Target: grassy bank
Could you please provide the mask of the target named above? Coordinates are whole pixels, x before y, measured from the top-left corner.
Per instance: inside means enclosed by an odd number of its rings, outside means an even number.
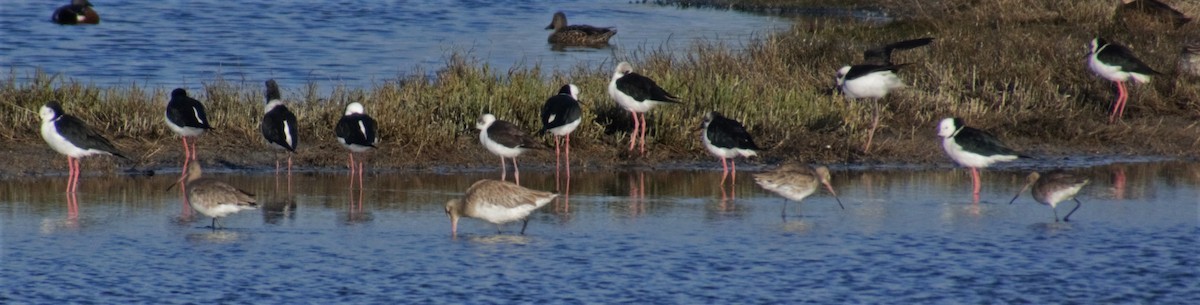
[[[765,151],[760,162],[799,159],[821,162],[946,162],[933,129],[940,118],[962,116],[971,125],[992,131],[1012,146],[1033,155],[1128,154],[1194,156],[1200,139],[1200,79],[1173,73],[1180,44],[1200,32],[1196,22],[1177,29],[1157,24],[1132,24],[1113,17],[1115,4],[1108,1],[1036,0],[982,1],[969,5],[920,1],[883,3],[883,9],[901,17],[886,25],[843,18],[798,19],[790,29],[754,40],[742,52],[723,45],[697,44],[683,57],[648,49],[617,60],[631,61],[638,72],[651,77],[686,101],[683,105],[659,107],[651,115],[650,155],[637,160],[649,164],[669,160],[708,160],[695,131],[704,113],[715,109],[744,122]],[[415,71],[400,80],[375,83],[371,88],[320,88],[320,83],[280,85],[301,123],[301,148],[296,160],[302,166],[333,167],[344,165],[345,151],[333,138],[332,128],[348,102],[361,101],[379,122],[383,144],[372,156],[372,167],[420,168],[431,164],[455,166],[494,166],[499,161],[479,146],[473,120],[485,111],[535,132],[540,105],[565,82],[579,84],[585,109],[585,122],[572,138],[573,158],[594,165],[623,164],[632,158],[624,153],[630,116],[608,99],[605,89],[615,64],[578,68],[544,77],[538,66],[499,70],[455,55],[446,65],[433,73]],[[122,166],[171,168],[181,156],[179,141],[165,126],[161,113],[171,88],[144,88],[136,85],[101,87],[60,75],[9,75],[0,80],[0,126],[0,144],[10,163],[0,175],[27,175],[66,167],[38,136],[37,108],[50,99],[62,100],[67,111],[100,129],[137,160]],[[236,167],[271,167],[273,158],[257,131],[258,121],[263,112],[263,80],[216,80],[205,82],[202,90],[189,93],[204,102],[217,129],[201,138],[201,159]],[[913,63],[899,73],[910,87],[886,98],[884,119],[870,154],[859,151],[869,126],[870,103],[848,101],[830,92],[837,68],[860,60],[862,50],[887,42],[928,36],[938,38],[930,47],[896,53],[895,61]],[[1099,34],[1126,45],[1150,65],[1163,73],[1148,85],[1134,86],[1123,122],[1107,125],[1108,108],[1117,95],[1112,84],[1092,74],[1085,66],[1086,43]],[[552,153],[522,158],[526,165],[553,163]],[[1196,12],[1200,5],[1179,3],[1181,10]]]

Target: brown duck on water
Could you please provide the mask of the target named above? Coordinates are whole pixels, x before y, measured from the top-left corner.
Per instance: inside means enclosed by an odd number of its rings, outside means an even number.
[[[548,38],[548,42],[552,44],[581,45],[602,45],[607,44],[609,39],[617,33],[616,29],[609,27],[598,27],[587,25],[568,25],[564,12],[556,12],[552,19],[552,23],[544,29],[555,31]]]

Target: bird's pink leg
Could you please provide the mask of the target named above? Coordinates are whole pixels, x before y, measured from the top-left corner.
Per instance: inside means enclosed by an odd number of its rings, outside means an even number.
[[[561,156],[560,154],[560,150],[562,143],[562,137],[556,135],[554,138],[555,149],[556,159],[556,188],[557,186],[557,182],[560,175],[560,160]]]
[[[630,110],[631,115],[633,119],[634,126],[633,130],[630,134],[631,140],[629,150],[633,151],[636,145],[640,123],[638,117],[637,112]]]
[[[1121,108],[1117,108],[1117,120],[1121,120],[1121,116],[1124,116],[1124,107],[1129,101],[1129,89],[1124,86],[1124,83],[1117,83],[1118,90],[1121,90]]]
[[[971,168],[972,173],[973,187],[973,194],[977,195],[980,194],[981,187],[981,183],[979,173],[977,168]]]
[[[1119,116],[1119,109],[1121,109],[1123,105],[1126,94],[1125,89],[1122,82],[1115,82],[1117,86],[1118,90],[1118,97],[1116,101],[1114,101],[1110,114],[1109,123],[1113,123]]]
[[[514,179],[516,184],[520,186],[519,177],[519,168],[518,166],[516,157],[513,157],[512,159],[514,166]]]
[[[730,168],[725,161],[725,157],[721,157],[721,185],[725,185],[725,179],[729,174],[730,176]]]
[[[645,145],[647,129],[648,125],[646,119],[647,114],[643,113],[641,116],[641,134],[640,153],[644,155],[646,150]]]
[[[348,154],[349,155],[348,159],[348,163],[350,182],[350,188],[353,189],[355,176],[356,165],[355,164],[353,151]]]
[[[501,159],[502,171],[502,181],[506,181],[506,172],[507,172],[506,168],[506,164],[504,160],[504,157],[501,156],[500,159]]]
[[[68,156],[68,165],[69,169],[68,178],[68,183],[66,187],[65,193],[69,193],[68,194],[72,192],[72,186],[74,182],[74,175],[75,169],[74,162],[72,157]]]
[[[731,167],[730,176],[730,183],[733,184],[737,184],[738,182],[738,161],[731,158],[730,161],[730,169]]]
[[[565,151],[564,149],[565,157],[564,155],[566,166],[566,178],[569,189],[570,171],[570,157],[569,159],[570,144],[569,146],[570,134],[566,135],[564,140],[565,144]]]

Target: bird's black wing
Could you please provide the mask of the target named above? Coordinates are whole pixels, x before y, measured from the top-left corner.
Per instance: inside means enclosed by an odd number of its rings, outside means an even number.
[[[964,127],[954,137],[955,142],[965,150],[977,153],[984,156],[1005,155],[1011,155],[1021,157],[1025,157],[1014,150],[1009,148],[988,132],[970,127]]]
[[[636,73],[629,73],[616,80],[617,89],[632,97],[636,100],[640,102],[647,100],[652,100],[662,102],[673,102],[678,103],[678,98],[662,89],[655,81]]]
[[[93,149],[107,152],[115,156],[127,159],[110,141],[88,126],[82,120],[70,115],[62,115],[55,123],[56,129],[61,136],[76,146],[83,149]]]

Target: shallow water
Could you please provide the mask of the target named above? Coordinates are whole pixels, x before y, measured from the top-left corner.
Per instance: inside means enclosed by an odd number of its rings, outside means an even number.
[[[68,1],[16,1],[6,1],[0,9],[0,66],[16,68],[18,78],[26,78],[39,66],[45,71],[103,85],[138,83],[198,89],[200,84],[221,77],[233,81],[248,80],[256,84],[269,77],[288,87],[312,81],[327,87],[340,84],[358,87],[412,73],[417,66],[429,71],[443,67],[451,52],[461,52],[503,71],[515,65],[538,65],[551,70],[568,70],[580,65],[612,69],[614,56],[624,59],[638,49],[682,52],[698,41],[719,42],[737,48],[751,37],[791,25],[786,19],[707,9],[682,9],[623,1],[403,1],[160,1],[140,0],[92,2],[102,18],[99,26],[59,26],[49,21],[52,10]],[[545,41],[550,32],[545,29],[555,11],[566,11],[569,23],[616,27],[618,31],[609,48],[570,48],[555,50]]]
[[[514,235],[520,224],[510,224],[498,235],[495,226],[471,219],[462,220],[457,238],[451,238],[443,204],[479,178],[496,178],[496,173],[370,175],[361,197],[349,189],[343,173],[309,173],[295,176],[289,196],[287,182],[262,173],[217,173],[213,176],[256,193],[267,208],[235,214],[222,221],[225,230],[208,230],[208,218],[183,218],[178,190],[164,191],[174,177],[126,178],[83,177],[76,214],[68,210],[61,177],[0,182],[0,232],[3,238],[0,301],[7,304],[84,302],[111,303],[294,303],[371,302],[440,303],[882,303],[1185,304],[1200,298],[1200,164],[1168,162],[1106,165],[1072,170],[1093,180],[1079,195],[1083,205],[1068,222],[1055,223],[1050,208],[1034,203],[1027,192],[1012,205],[1007,203],[1023,181],[1024,173],[1000,169],[985,171],[982,201],[973,204],[967,171],[943,169],[853,170],[835,167],[833,183],[847,209],[841,210],[824,190],[799,204],[788,203],[787,217],[781,216],[784,200],[753,185],[750,172],[743,172],[731,190],[722,191],[717,171],[575,172],[566,198],[552,203],[531,216],[527,235]],[[525,171],[521,181],[530,188],[555,190],[553,173]],[[1074,205],[1068,202],[1058,208],[1061,217]],[[363,198],[360,210],[352,197]]]

